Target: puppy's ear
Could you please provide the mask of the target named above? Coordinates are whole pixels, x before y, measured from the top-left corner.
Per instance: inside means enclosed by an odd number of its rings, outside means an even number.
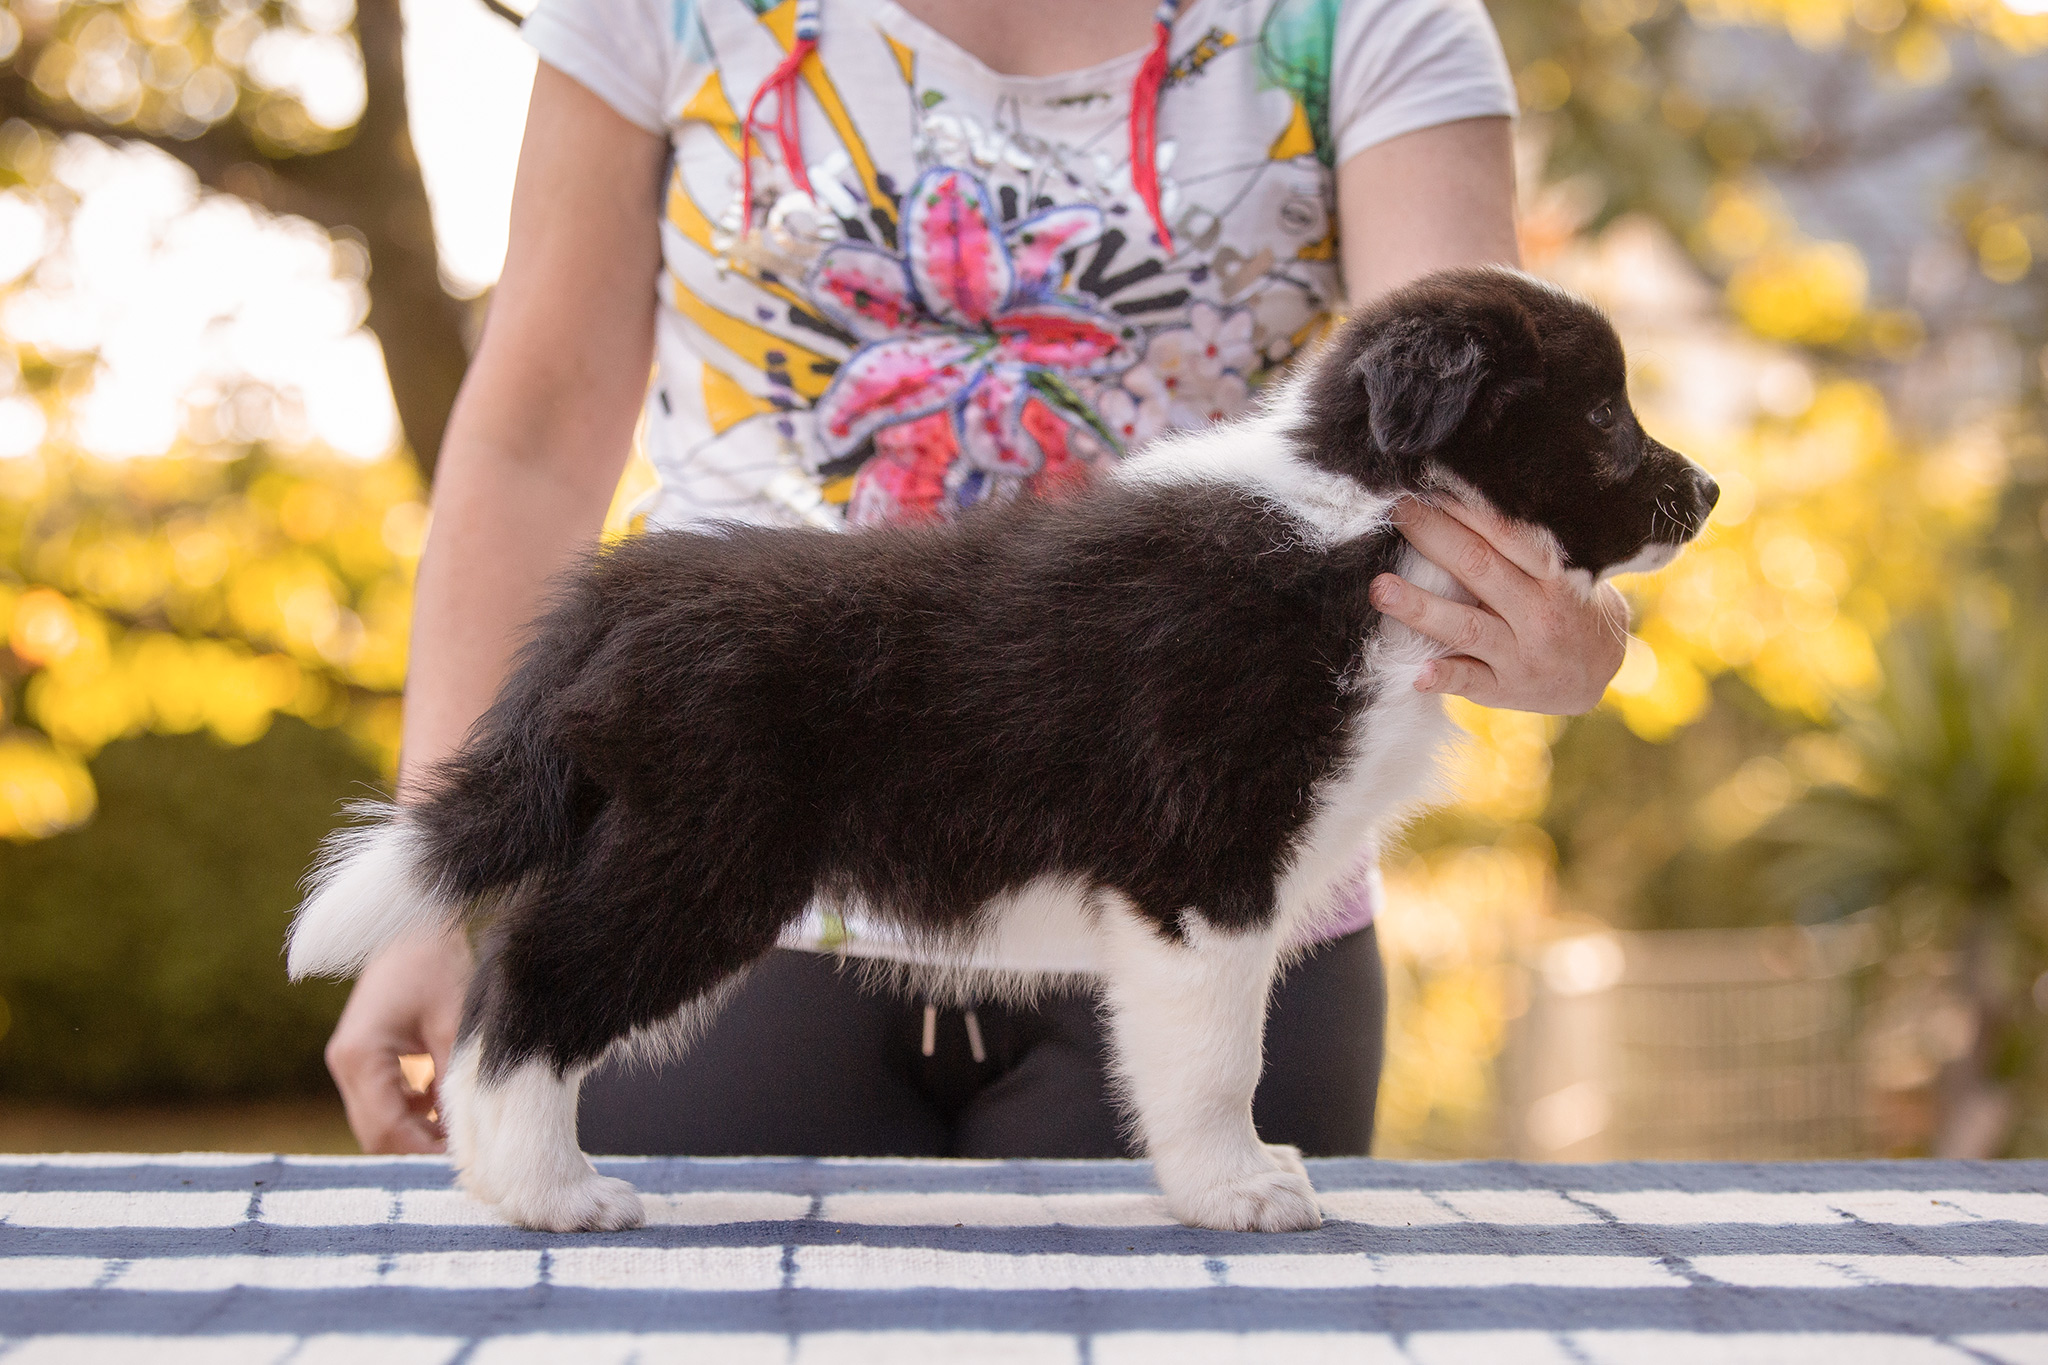
[[[1416,458],[1437,451],[1473,416],[1489,422],[1519,393],[1539,382],[1539,355],[1533,327],[1523,310],[1511,304],[1389,319],[1363,346],[1351,367],[1351,375],[1367,395],[1371,435],[1381,451],[1398,458]]]

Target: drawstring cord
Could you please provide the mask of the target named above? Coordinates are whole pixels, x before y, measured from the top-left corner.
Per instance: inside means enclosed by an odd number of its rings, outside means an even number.
[[[963,1018],[972,1060],[977,1064],[985,1063],[988,1057],[978,1019],[972,1007],[963,1010]],[[933,1057],[936,1049],[936,1031],[938,1010],[935,1004],[928,1002],[924,1006],[921,1041],[922,1056]]]
[[[776,116],[772,129],[778,141],[784,164],[798,187],[807,195],[812,192],[802,154],[797,96],[802,64],[816,48],[821,26],[821,0],[796,0],[794,41],[790,51],[752,96],[741,129],[742,193],[742,224],[751,227],[753,215],[753,147],[757,112],[765,96],[772,91],[776,94]]]
[[[775,120],[769,129],[777,138],[784,164],[797,187],[808,195],[813,192],[802,154],[797,95],[802,63],[816,50],[821,30],[821,0],[796,0],[794,41],[790,51],[754,93],[741,126],[741,232],[751,229],[753,221],[753,154],[758,109],[771,90],[776,96]],[[1154,43],[1133,83],[1129,124],[1132,186],[1148,213],[1161,246],[1169,255],[1174,251],[1173,238],[1164,218],[1157,166],[1157,126],[1159,98],[1168,73],[1170,34],[1181,0],[1159,0],[1153,21]]]

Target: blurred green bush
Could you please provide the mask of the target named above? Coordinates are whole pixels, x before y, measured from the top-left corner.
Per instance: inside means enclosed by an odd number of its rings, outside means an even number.
[[[281,949],[299,878],[346,798],[364,795],[378,774],[342,734],[283,717],[260,741],[233,749],[205,735],[141,736],[106,747],[91,766],[100,796],[100,818],[81,829],[32,843],[0,843],[0,1019],[0,1094],[87,1100],[202,1097],[319,1091],[328,1084],[320,1053],[348,989],[341,983],[288,984]]]

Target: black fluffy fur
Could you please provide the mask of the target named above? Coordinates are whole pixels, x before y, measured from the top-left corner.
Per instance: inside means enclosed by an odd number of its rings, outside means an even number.
[[[971,932],[978,907],[1049,873],[1119,892],[1170,936],[1188,909],[1230,929],[1267,922],[1280,876],[1373,698],[1358,664],[1380,625],[1367,588],[1405,549],[1386,526],[1333,546],[1308,535],[1280,506],[1238,485],[1103,483],[1066,501],[1014,503],[943,524],[849,534],[762,529],[653,533],[603,554],[570,580],[496,702],[407,817],[425,841],[419,875],[451,903],[496,908],[462,1030],[482,1034],[485,1075],[540,1057],[565,1070],[593,1062],[632,1030],[658,1028],[764,953],[821,892],[938,941]],[[1598,573],[1653,541],[1689,539],[1713,502],[1711,480],[1640,432],[1625,399],[1620,343],[1592,308],[1506,271],[1463,271],[1430,278],[1354,318],[1322,352],[1296,398],[1292,441],[1299,456],[1381,493],[1420,492],[1462,479],[1509,515],[1553,530],[1569,564]]]
[[[1270,916],[1275,882],[1360,705],[1342,689],[1377,618],[1366,591],[1401,547],[1393,531],[1318,550],[1279,509],[1223,487],[1143,491],[1111,487],[1068,501],[1013,504],[948,526],[883,528],[859,535],[760,529],[646,535],[599,558],[544,621],[517,674],[413,816],[426,838],[427,866],[461,899],[481,898],[525,878],[499,924],[464,1030],[485,1021],[487,1071],[541,1055],[563,1067],[593,1060],[627,1031],[658,1024],[765,952],[819,890],[853,897],[873,913],[929,934],[965,929],[979,905],[1050,870],[1122,892],[1168,933],[1188,906],[1222,926],[1249,927]]]

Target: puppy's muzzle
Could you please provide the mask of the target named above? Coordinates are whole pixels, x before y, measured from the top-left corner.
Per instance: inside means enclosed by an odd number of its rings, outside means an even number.
[[[1661,443],[1646,437],[1652,458],[1666,463],[1673,470],[1660,505],[1677,526],[1680,542],[1690,541],[1700,533],[1720,496],[1720,486],[1704,469]]]
[[[1718,502],[1720,491],[1718,483],[1703,469],[1694,464],[1688,468],[1689,495],[1692,509],[1688,531],[1689,536],[1697,534]]]

